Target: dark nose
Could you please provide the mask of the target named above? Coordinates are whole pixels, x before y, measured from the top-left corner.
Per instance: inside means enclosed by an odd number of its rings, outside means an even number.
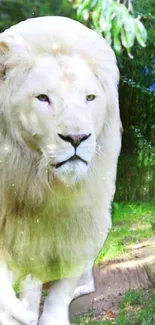
[[[58,136],[63,140],[72,144],[73,146],[73,147],[77,148],[80,144],[82,142],[88,139],[91,135],[91,133],[87,135],[88,134],[75,134],[63,135],[58,133]]]

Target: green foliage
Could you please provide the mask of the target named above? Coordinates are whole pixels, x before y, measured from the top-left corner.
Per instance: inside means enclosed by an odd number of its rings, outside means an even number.
[[[139,44],[135,44],[133,48],[132,47],[133,60],[129,60],[123,51],[122,55],[118,58],[118,62],[121,75],[120,90],[120,103],[121,117],[124,129],[123,136],[122,154],[119,161],[118,170],[116,201],[125,201],[131,202],[139,200],[154,200],[155,194],[155,117],[155,90],[151,90],[151,86],[155,83],[155,27],[155,11],[154,0],[149,0],[149,2],[142,0],[137,0],[133,2],[135,15],[140,17],[148,32],[147,45],[145,48],[140,47]]]
[[[63,0],[51,1],[47,0],[41,1],[43,0],[33,0],[35,1],[27,0],[7,0],[9,1],[4,0],[0,0],[0,31],[2,31],[11,26],[19,22],[28,18],[36,17],[40,16],[57,15],[67,15],[68,11],[68,8],[63,4]]]
[[[136,40],[142,47],[146,46],[147,33],[145,28],[139,17],[134,17],[131,1],[128,1],[128,9],[124,4],[114,0],[77,0],[73,0],[69,1],[73,4],[73,7],[76,11],[76,18],[80,21],[94,29],[98,32],[103,34],[103,35],[111,45],[113,45],[115,50],[117,54],[120,54],[122,50],[122,46],[125,47],[129,56],[132,57],[131,50]]]
[[[155,234],[155,222],[154,219],[151,223],[152,230]]]

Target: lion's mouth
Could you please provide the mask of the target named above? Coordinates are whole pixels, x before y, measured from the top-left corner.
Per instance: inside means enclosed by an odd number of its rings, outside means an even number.
[[[58,168],[62,166],[66,163],[72,161],[79,161],[79,160],[86,164],[87,166],[88,164],[88,162],[83,159],[79,156],[75,154],[76,155],[74,155],[68,159],[64,161],[60,162],[55,165],[56,168]]]

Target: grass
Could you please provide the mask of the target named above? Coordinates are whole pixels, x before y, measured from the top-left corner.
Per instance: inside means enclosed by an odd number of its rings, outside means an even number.
[[[82,318],[78,321],[77,320],[77,324],[82,325],[88,324],[89,325],[144,325],[154,325],[155,323],[155,293],[152,293],[148,295],[145,290],[137,291],[132,291],[127,291],[126,295],[122,301],[120,305],[120,309],[119,313],[115,318],[114,316],[112,320],[108,319],[110,316],[110,312],[107,316],[107,319],[103,321],[99,320],[94,320],[94,319],[93,315],[88,316],[88,315]],[[113,314],[112,312],[111,315]]]
[[[107,260],[119,258],[123,253],[130,253],[131,247],[133,245],[135,245],[154,236],[155,236],[155,204],[144,203],[140,204],[118,204],[114,203],[113,216],[113,226],[111,231],[103,248],[100,253],[98,259],[97,257],[96,263],[102,260]]]

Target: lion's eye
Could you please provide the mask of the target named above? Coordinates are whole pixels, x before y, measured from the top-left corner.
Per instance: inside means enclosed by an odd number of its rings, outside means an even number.
[[[95,95],[91,94],[89,95],[87,95],[86,98],[87,101],[92,101],[97,97]]]
[[[36,96],[37,99],[42,102],[46,102],[50,103],[50,100],[48,96],[44,94],[39,94],[41,95]]]

